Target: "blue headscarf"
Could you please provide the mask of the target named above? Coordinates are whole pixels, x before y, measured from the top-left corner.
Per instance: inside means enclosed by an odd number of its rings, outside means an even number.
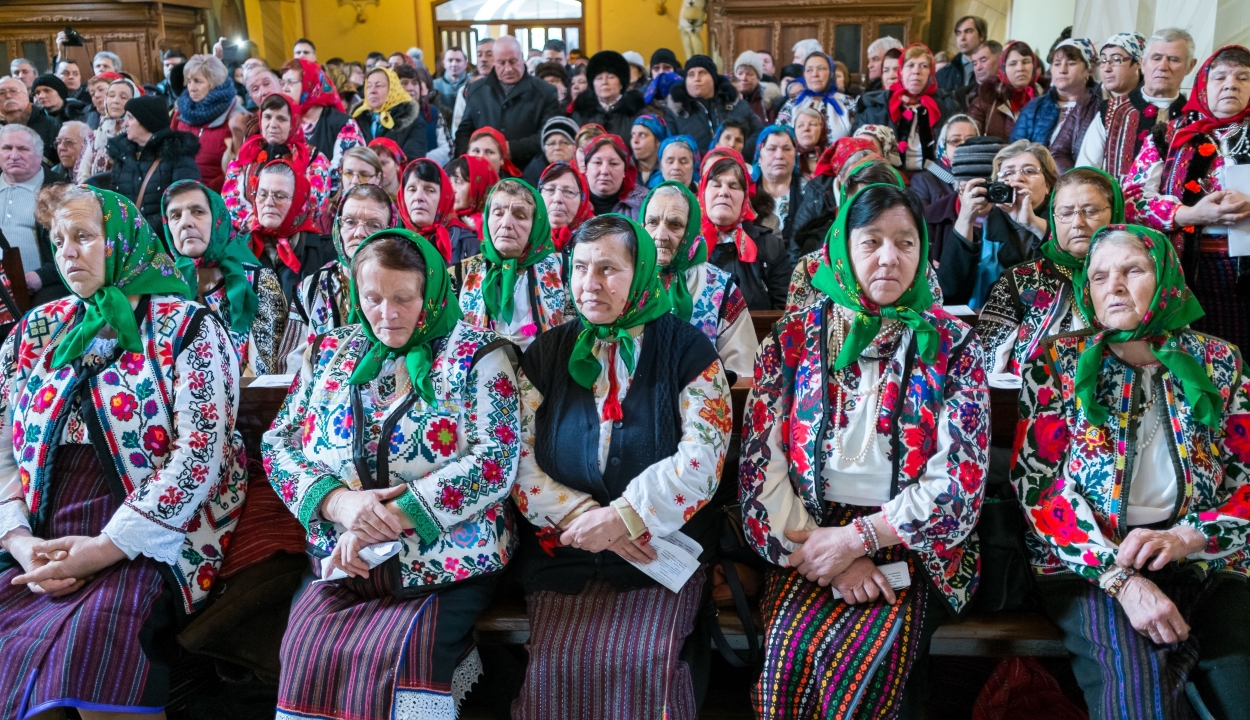
[[[795,80],[804,88],[793,103],[796,108],[809,98],[817,98],[823,103],[832,105],[839,116],[845,116],[845,111],[836,97],[840,90],[837,86],[836,69],[834,61],[825,53],[812,53],[823,57],[828,62],[829,72],[829,83],[823,94],[810,90],[807,86],[804,78],[800,77]]]
[[[663,118],[653,114],[642,114],[635,119],[633,126],[642,126],[652,133],[657,142],[664,142],[669,136],[668,128]]]
[[[662,162],[665,150],[669,146],[676,143],[682,144],[688,147],[693,154],[693,172],[692,183],[697,183],[699,180],[699,175],[701,155],[697,142],[691,135],[673,135],[664,140],[661,144],[657,155],[662,168]]]
[[[760,150],[769,137],[775,134],[786,134],[791,140],[797,151],[798,143],[793,127],[773,124],[765,127],[758,133],[754,154],[755,160],[751,167],[751,175],[754,182],[759,182],[762,176],[762,170],[760,166]],[[796,158],[794,172],[797,176],[800,172],[799,163]]]
[[[667,99],[673,86],[684,81],[681,75],[674,72],[668,72],[655,75],[647,86],[644,91],[644,99],[645,103],[650,104],[656,99]]]

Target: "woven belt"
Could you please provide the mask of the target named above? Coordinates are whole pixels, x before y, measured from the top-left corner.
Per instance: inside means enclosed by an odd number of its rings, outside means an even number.
[[[1211,236],[1200,236],[1198,239],[1198,248],[1200,252],[1209,253],[1219,253],[1228,254],[1228,241],[1227,237]]]

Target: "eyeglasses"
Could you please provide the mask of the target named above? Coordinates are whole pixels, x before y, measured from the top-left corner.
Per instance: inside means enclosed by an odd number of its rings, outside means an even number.
[[[1018,174],[1023,177],[1028,178],[1032,178],[1042,174],[1042,170],[1038,167],[1034,166],[1025,166],[1019,169]],[[1017,171],[1013,169],[1007,169],[999,172],[997,178],[1001,181],[1012,179],[1017,175]]]
[[[0,97],[5,97],[19,95],[24,93],[16,89],[10,88],[8,89],[0,88]]]
[[[262,203],[268,200],[272,199],[275,204],[280,204],[291,200],[292,196],[288,194],[279,192],[272,192],[265,190],[258,190],[255,197],[258,203]]]
[[[554,197],[558,191],[564,198],[571,200],[580,198],[581,194],[579,190],[567,188],[563,188],[553,185],[545,185],[540,188],[540,193],[545,197]]]
[[[1133,60],[1131,57],[1123,55],[1116,55],[1112,56],[1099,56],[1099,64],[1108,65],[1112,67],[1117,67],[1121,65],[1131,64]]]
[[[364,183],[368,182],[376,177],[377,173],[366,173],[362,171],[343,171],[341,175],[343,179]]]
[[[575,144],[561,137],[559,138],[551,139],[544,143],[544,147],[549,150],[554,149],[571,147]]]
[[[381,223],[361,220],[350,217],[343,217],[340,221],[341,230],[349,231],[353,231],[359,228],[364,228],[370,235],[385,229],[385,225]]]
[[[1081,208],[1064,208],[1060,209],[1055,212],[1055,217],[1058,222],[1067,225],[1072,223],[1078,214],[1086,220],[1092,220],[1096,219],[1098,215],[1107,210],[1109,206],[1096,207],[1090,206],[1086,206]]]

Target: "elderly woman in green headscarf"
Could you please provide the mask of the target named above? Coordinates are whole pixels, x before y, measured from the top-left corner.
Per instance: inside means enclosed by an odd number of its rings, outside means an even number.
[[[658,557],[654,545],[694,541],[706,548],[717,540],[718,511],[711,507],[732,424],[729,388],[717,351],[705,335],[673,313],[670,296],[662,284],[655,243],[639,225],[621,214],[606,214],[588,220],[576,230],[569,246],[569,285],[580,321],[551,329],[533,343],[523,357],[522,458],[512,497],[524,517],[518,571],[526,596],[531,629],[529,665],[524,686],[512,709],[514,718],[695,718],[692,678],[678,657],[700,605],[704,584],[694,548],[690,578],[664,586],[641,569]]]
[[[156,717],[169,699],[171,670],[167,661],[178,652],[170,631],[208,604],[247,489],[234,422],[238,406],[238,363],[227,330],[209,310],[185,299],[190,289],[142,215],[128,199],[105,190],[60,184],[40,191],[38,221],[49,229],[58,271],[74,295],[31,309],[0,349],[0,638],[1,706],[15,717],[60,708],[107,708],[118,717]]]
[[[701,239],[701,209],[694,194],[682,182],[666,181],[652,189],[644,199],[640,212],[643,226],[655,243],[662,281],[669,294],[674,313],[700,330],[715,344],[731,384],[739,377],[751,377],[758,342],[746,302],[731,275],[707,261],[707,246]]]
[[[295,600],[283,643],[278,712],[280,717],[402,717],[419,707],[432,717],[455,717],[458,703],[482,669],[471,635],[475,619],[490,601],[497,579],[516,546],[507,502],[520,454],[520,412],[513,347],[494,333],[463,323],[442,257],[433,244],[409,230],[391,229],[373,234],[357,248],[351,263],[352,322],[313,340],[286,402],[261,444],[271,485],[307,530],[307,544],[319,577]]]
[[[1213,717],[1241,717],[1250,705],[1250,620],[1246,554],[1250,520],[1250,379],[1237,347],[1188,327],[1204,313],[1186,284],[1177,254],[1167,236],[1139,225],[1110,225],[1092,236],[1085,264],[1074,271],[1073,298],[1087,325],[1082,331],[1047,338],[1039,355],[1023,362],[1020,424],[1012,479],[1031,528],[1025,540],[1047,612],[1062,630],[1093,717],[1191,718],[1189,704],[1204,705]]]
[[[298,372],[308,345],[314,338],[350,322],[351,306],[350,286],[351,258],[361,243],[372,234],[398,225],[398,214],[388,194],[376,184],[355,185],[343,193],[338,202],[331,236],[337,257],[302,280],[291,298],[282,353],[285,358],[285,372],[291,374]]]
[[[162,199],[161,213],[165,220],[164,233],[171,252],[188,285],[194,292],[192,297],[208,307],[229,330],[243,376],[256,376],[281,372],[285,363],[279,354],[288,312],[286,301],[276,274],[256,260],[243,237],[235,234],[223,197],[198,181],[184,180],[169,186]]]
[[[522,180],[505,178],[494,186],[487,197],[480,254],[462,261],[454,270],[460,287],[459,304],[466,322],[477,327],[488,328],[525,349],[542,333],[562,324],[570,317],[569,302],[561,267],[561,255],[555,248],[544,201],[534,188]]]
[[[989,399],[982,346],[969,326],[934,307],[929,281],[923,270],[929,249],[923,211],[914,195],[891,184],[873,184],[859,190],[843,205],[827,237],[823,261],[812,280],[822,299],[783,316],[762,344],[744,414],[739,485],[745,537],[759,554],[774,565],[760,602],[766,622],[763,672],[753,694],[758,715],[771,718],[812,718],[838,706],[838,717],[894,718],[903,706],[924,707],[918,684],[909,680],[915,663],[923,660],[937,623],[966,609],[978,581],[979,547],[974,530],[979,517],[989,440]]]
[[[1049,234],[1041,249],[1044,258],[1024,262],[1007,269],[991,288],[977,323],[977,331],[990,354],[988,366],[991,372],[1019,375],[1023,364],[1040,354],[1043,340],[1051,335],[1081,330],[1086,324],[1073,301],[1072,275],[1084,265],[1091,239],[1097,230],[1109,224],[1125,222],[1125,202],[1117,179],[1093,167],[1076,167],[1062,175],[1055,184],[1050,209]]]

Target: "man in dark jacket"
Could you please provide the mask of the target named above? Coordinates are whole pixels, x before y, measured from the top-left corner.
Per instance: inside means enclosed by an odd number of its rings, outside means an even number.
[[[69,97],[70,93],[68,88],[60,78],[52,74],[43,74],[37,77],[32,88],[32,93],[36,106],[41,107],[56,123],[57,130],[66,122],[77,120],[85,122],[86,112],[86,106],[83,102]]]
[[[562,113],[556,89],[546,82],[527,74],[520,44],[511,36],[505,36],[495,41],[493,48],[494,67],[484,79],[467,85],[465,110],[455,136],[455,155],[466,154],[472,133],[484,127],[491,127],[502,133],[508,142],[514,164],[523,168],[541,151],[541,129],[548,118]]]
[[[57,122],[42,109],[32,105],[27,87],[21,80],[13,77],[2,77],[0,81],[0,124],[8,124],[15,123],[29,127],[39,135],[44,145],[45,166],[49,167],[59,161],[55,148],[55,140],[58,129]]]
[[[192,133],[171,130],[165,99],[154,95],[133,98],[126,103],[125,132],[109,140],[107,147],[113,165],[110,174],[111,189],[133,201],[156,232],[162,227],[161,199],[165,189],[175,182],[182,179],[201,180],[201,174],[195,159],[201,145]],[[102,174],[89,179],[89,183],[103,186]]]
[[[951,60],[949,64],[937,72],[936,81],[939,89],[953,91],[973,85],[975,80],[972,55],[987,38],[988,31],[986,19],[976,16],[969,15],[961,18],[955,24],[954,33],[958,53]]]
[[[604,50],[591,57],[586,71],[589,88],[574,99],[572,117],[579,126],[595,123],[601,125],[610,133],[625,139],[629,138],[634,120],[641,114],[645,106],[643,96],[638,90],[629,90],[630,67],[624,56],[614,51]]]
[[[762,124],[728,78],[719,73],[713,60],[705,55],[695,55],[688,60],[685,67],[685,82],[674,86],[667,101],[666,122],[672,135],[691,135],[704,152],[710,147],[717,128],[727,120],[736,120],[747,125],[751,129],[745,147],[753,150],[755,134],[762,128]]]

